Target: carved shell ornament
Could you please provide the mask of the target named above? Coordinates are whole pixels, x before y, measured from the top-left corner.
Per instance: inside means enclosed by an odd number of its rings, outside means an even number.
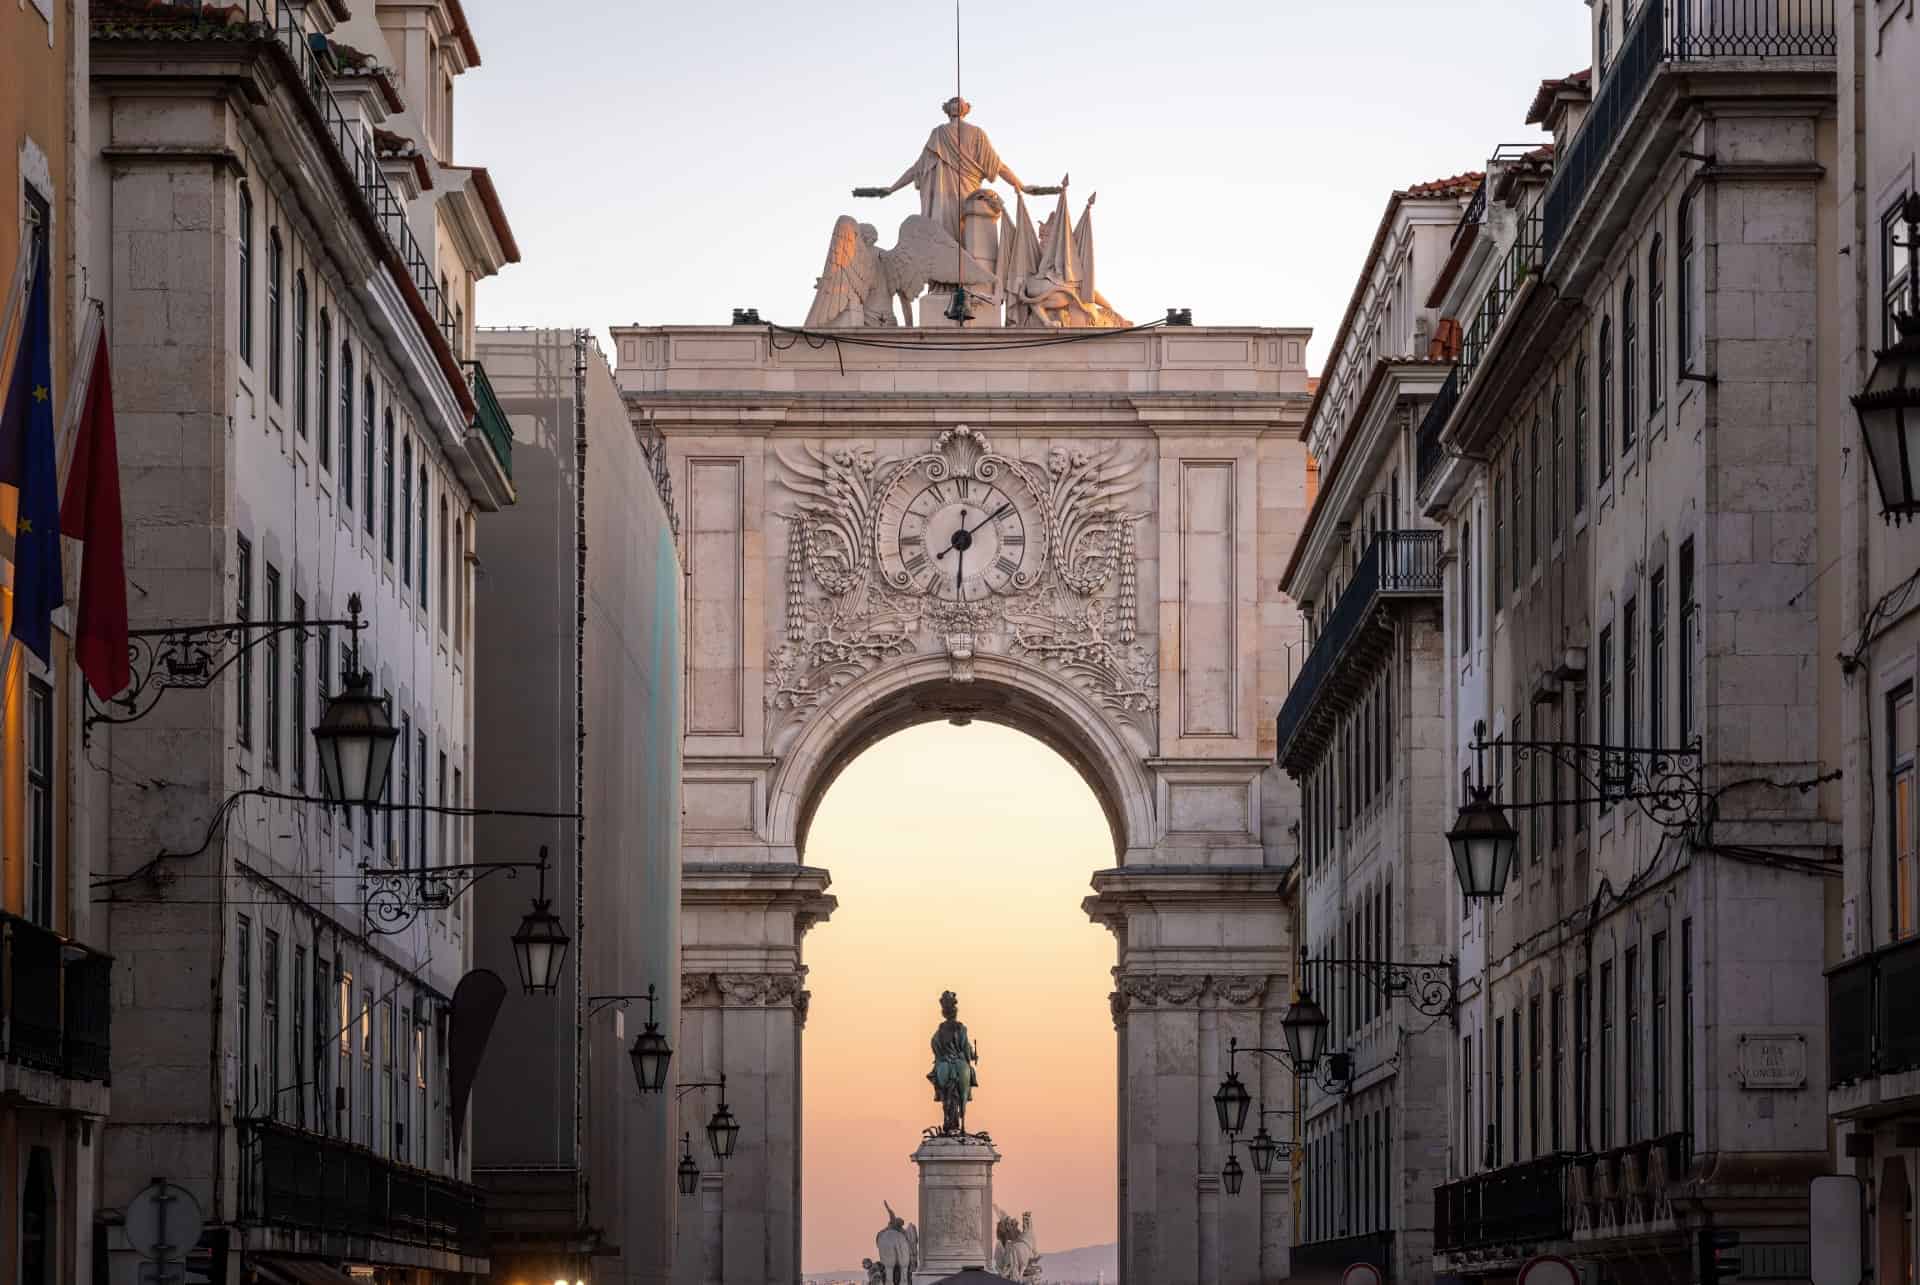
[[[973,659],[983,652],[1025,656],[1061,673],[1116,717],[1150,739],[1157,702],[1157,662],[1140,642],[1136,527],[1148,514],[1123,503],[1142,486],[1143,458],[1123,456],[1121,447],[1052,446],[1040,460],[1022,459],[996,451],[985,434],[961,424],[939,433],[926,452],[880,459],[869,444],[802,444],[776,449],[781,482],[796,502],[778,515],[788,523],[783,640],[769,652],[765,704],[777,715],[775,731],[797,724],[833,692],[892,657],[944,650],[955,682],[971,681]]]

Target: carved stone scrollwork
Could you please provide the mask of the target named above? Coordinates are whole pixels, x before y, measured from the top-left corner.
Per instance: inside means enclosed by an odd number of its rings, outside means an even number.
[[[1052,447],[1038,461],[1000,454],[984,435],[959,425],[942,433],[929,450],[905,457],[878,457],[869,444],[802,444],[779,454],[779,481],[798,498],[794,508],[777,515],[787,523],[784,629],[768,656],[764,699],[776,734],[807,719],[832,693],[894,657],[945,650],[955,681],[970,682],[977,654],[1023,656],[1067,677],[1115,717],[1151,740],[1157,708],[1158,661],[1141,640],[1136,527],[1150,515],[1122,503],[1144,483],[1145,456],[1124,454],[1121,448]]]
[[[796,1004],[798,995],[802,992],[801,975],[794,973],[728,973],[717,975],[716,981],[723,1007],[753,1007]]]
[[[1122,992],[1117,990],[1109,993],[1110,1012],[1116,1031],[1123,1025],[1129,1005],[1128,997]]]
[[[694,1005],[703,997],[708,994],[713,984],[712,974],[700,973],[683,973],[681,987],[682,1005]]]
[[[1224,1005],[1237,1008],[1256,1007],[1261,1003],[1268,987],[1269,978],[1265,975],[1243,975],[1239,976],[1217,976],[1212,979],[1214,993]]]
[[[1132,974],[1119,977],[1119,987],[1127,1002],[1145,1007],[1168,1006],[1176,1007],[1195,1003],[1204,991],[1207,979],[1204,975],[1154,974]]]

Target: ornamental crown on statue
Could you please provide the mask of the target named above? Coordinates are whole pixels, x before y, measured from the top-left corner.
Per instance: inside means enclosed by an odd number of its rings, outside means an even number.
[[[845,214],[836,221],[806,328],[915,326],[915,300],[921,300],[919,325],[960,324],[976,318],[1013,327],[1124,327],[1130,325],[1096,289],[1091,215],[1096,195],[1088,198],[1077,225],[1069,214],[1067,177],[1056,186],[1026,186],[1000,157],[983,129],[965,121],[971,105],[957,96],[942,105],[948,121],[932,130],[920,154],[891,186],[853,188],[853,196],[883,198],[912,183],[920,195],[920,213],[903,219],[893,249],[879,249],[877,228]],[[1036,231],[1023,196],[1055,196],[1057,206]],[[1016,192],[1013,211],[989,184],[1004,179]],[[955,303],[943,313],[939,304],[951,296]]]

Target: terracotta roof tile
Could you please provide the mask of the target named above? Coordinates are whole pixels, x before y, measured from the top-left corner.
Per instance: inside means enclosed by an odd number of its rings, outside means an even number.
[[[1451,177],[1411,185],[1400,194],[1406,198],[1427,199],[1468,196],[1473,194],[1485,177],[1484,172],[1470,171]]]
[[[1564,90],[1588,91],[1591,81],[1591,68],[1580,70],[1562,78],[1542,80],[1529,107],[1524,123],[1531,124],[1541,123],[1546,120],[1555,97]]]

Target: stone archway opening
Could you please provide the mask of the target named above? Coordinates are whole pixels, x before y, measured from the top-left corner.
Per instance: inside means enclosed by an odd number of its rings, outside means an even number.
[[[1086,764],[1030,732],[1015,709],[985,715],[991,701],[923,688],[918,697],[850,732],[807,809],[805,860],[831,869],[838,903],[831,927],[807,940],[807,985],[813,994],[804,1049],[803,1173],[807,1191],[802,1262],[806,1271],[857,1268],[885,1219],[884,1198],[907,1220],[917,1218],[912,1150],[940,1115],[924,1077],[940,991],[953,988],[982,1059],[968,1126],[990,1132],[1003,1158],[995,1170],[995,1201],[1015,1216],[1030,1210],[1048,1253],[1115,1241],[1115,1035],[1108,1008],[1113,940],[1080,909],[1093,870],[1111,864],[1116,843],[1110,811]]]

